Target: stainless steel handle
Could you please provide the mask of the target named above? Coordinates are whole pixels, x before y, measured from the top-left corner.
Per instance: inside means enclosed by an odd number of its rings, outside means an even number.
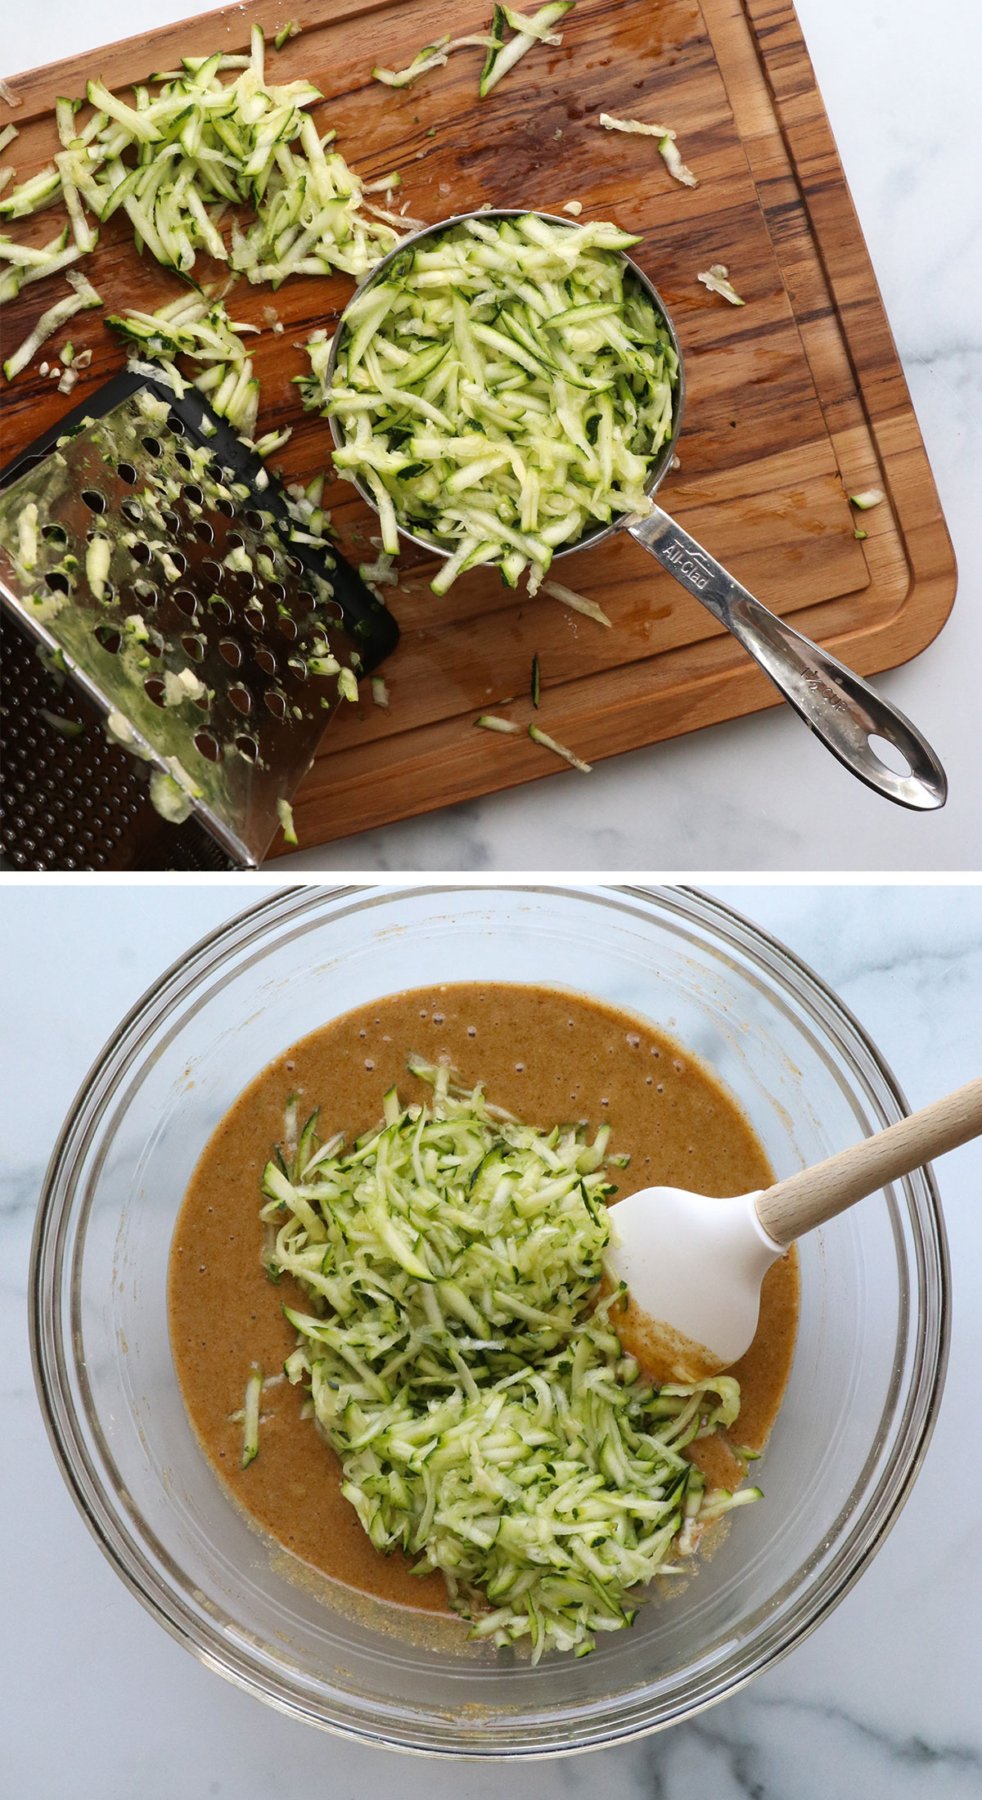
[[[910,720],[858,676],[763,606],[708,552],[657,505],[648,516],[628,523],[630,534],[737,639],[823,743],[853,773],[873,789],[901,805],[918,810],[940,809],[947,797],[947,778],[938,757]],[[883,762],[869,741],[875,735],[895,748],[908,767],[906,773],[896,773]]]

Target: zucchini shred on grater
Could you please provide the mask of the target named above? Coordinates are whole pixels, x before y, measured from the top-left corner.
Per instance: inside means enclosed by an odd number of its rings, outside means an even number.
[[[258,867],[332,714],[394,647],[399,635],[394,618],[332,546],[307,529],[275,476],[192,385],[179,395],[162,375],[130,370],[107,383],[18,457],[0,478],[0,605],[21,633],[5,632],[4,848],[8,866],[58,868]],[[148,770],[166,799],[174,824],[160,818],[148,799]],[[11,639],[28,632],[48,674]],[[59,682],[70,717],[51,717]],[[89,791],[103,797],[96,808],[86,805]]]

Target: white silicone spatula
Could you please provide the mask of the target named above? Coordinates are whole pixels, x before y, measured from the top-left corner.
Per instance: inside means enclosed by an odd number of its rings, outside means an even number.
[[[612,1233],[606,1259],[608,1274],[629,1287],[631,1331],[626,1340],[632,1349],[646,1340],[653,1369],[660,1379],[690,1380],[729,1367],[749,1348],[757,1327],[761,1281],[768,1268],[798,1238],[898,1177],[982,1133],[982,1077],[869,1138],[762,1191],[728,1198],[708,1197],[669,1187],[645,1188],[612,1207]]]

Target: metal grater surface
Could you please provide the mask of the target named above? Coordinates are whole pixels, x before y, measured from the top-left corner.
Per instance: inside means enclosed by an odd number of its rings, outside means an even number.
[[[365,674],[393,647],[398,633],[390,614],[339,556],[311,542],[290,513],[280,485],[192,387],[179,399],[164,381],[131,372],[111,382],[26,452],[0,487],[0,600],[99,710],[130,755],[174,778],[191,799],[194,815],[236,865],[257,866],[278,829],[278,802],[289,798],[311,763],[325,724],[340,703],[339,670]],[[6,682],[7,713],[18,704]],[[134,764],[145,794],[147,769]],[[31,502],[37,505],[37,532],[32,527]]]
[[[163,871],[228,870],[236,866],[194,816],[178,827],[164,822],[150,804],[145,768],[105,736],[102,716],[74,683],[45,669],[38,646],[5,611],[0,610],[0,661],[3,671],[0,723],[3,744],[0,867],[10,870],[113,871],[148,869]]]

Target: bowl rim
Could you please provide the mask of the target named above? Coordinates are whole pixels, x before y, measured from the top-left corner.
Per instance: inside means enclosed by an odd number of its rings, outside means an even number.
[[[421,1744],[390,1735],[383,1720],[376,1729],[356,1719],[328,1717],[307,1700],[275,1689],[261,1670],[234,1664],[230,1645],[219,1646],[184,1611],[169,1610],[139,1577],[150,1566],[137,1541],[105,1502],[105,1491],[76,1429],[77,1415],[63,1370],[74,1360],[74,1348],[46,1314],[44,1286],[59,1272],[78,1194],[70,1179],[58,1194],[59,1173],[84,1156],[105,1116],[107,1105],[153,1029],[215,969],[228,949],[240,954],[251,942],[319,905],[354,898],[390,901],[406,896],[495,891],[641,901],[708,930],[715,945],[730,943],[785,990],[794,976],[793,996],[844,1054],[863,1101],[885,1122],[910,1110],[894,1072],[852,1010],[798,954],[727,902],[695,886],[467,880],[390,884],[290,885],[233,913],[165,968],[126,1013],[88,1069],[60,1127],[42,1183],[31,1248],[29,1286],[29,1337],[35,1385],[49,1440],[70,1494],[105,1557],[151,1616],[203,1664],[281,1712],[357,1742],[399,1751],[476,1762],[543,1760],[628,1743],[695,1716],[732,1695],[803,1642],[850,1591],[896,1523],[923,1463],[937,1419],[949,1355],[951,1312],[950,1260],[939,1194],[931,1165],[892,1185],[906,1196],[921,1292],[928,1253],[933,1253],[937,1313],[929,1343],[924,1306],[918,1310],[906,1391],[895,1426],[896,1443],[872,1490],[862,1495],[861,1533],[839,1549],[842,1565],[829,1568],[784,1625],[781,1638],[750,1666],[714,1678],[719,1686],[655,1720],[608,1724],[603,1735],[572,1744],[512,1745]]]

